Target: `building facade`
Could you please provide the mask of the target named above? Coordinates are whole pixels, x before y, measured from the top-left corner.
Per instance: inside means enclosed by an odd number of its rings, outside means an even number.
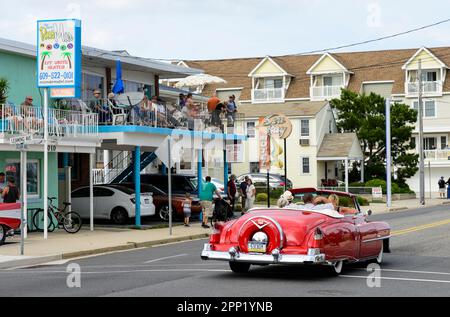
[[[206,73],[224,78],[228,84],[206,86],[202,92],[203,96],[216,93],[224,100],[233,93],[239,100],[240,109],[245,115],[246,124],[253,128],[255,118],[246,114],[253,109],[263,109],[271,113],[281,113],[302,104],[307,108],[314,102],[328,101],[340,97],[341,89],[348,89],[357,93],[376,93],[395,102],[404,103],[418,110],[419,75],[419,60],[421,65],[424,121],[424,142],[427,172],[427,192],[437,192],[437,180],[442,176],[448,178],[450,174],[450,150],[449,146],[450,128],[450,82],[447,77],[447,72],[450,61],[450,47],[433,48],[410,49],[313,55],[295,55],[289,56],[219,60],[183,61],[183,65],[203,69]],[[289,147],[289,164],[292,169],[288,176],[297,180],[296,185],[321,185],[321,175],[316,171],[312,173],[317,177],[302,175],[301,170],[305,156],[311,156],[311,152],[316,154],[320,153],[321,138],[313,135],[309,145],[299,142],[298,137],[302,138],[301,132],[302,112],[288,114],[294,121],[294,135]],[[420,189],[417,175],[407,181],[414,192]],[[335,127],[333,121],[331,130],[326,121],[320,127],[320,135],[329,132],[334,132]],[[411,139],[418,153],[418,124]],[[310,118],[311,127],[315,127],[321,118]],[[235,171],[242,172],[244,168],[237,166]],[[250,140],[246,147],[255,147]],[[250,169],[257,169],[254,162]],[[251,162],[257,157],[249,157]],[[255,151],[245,150],[251,154]],[[346,167],[341,163],[341,169]]]

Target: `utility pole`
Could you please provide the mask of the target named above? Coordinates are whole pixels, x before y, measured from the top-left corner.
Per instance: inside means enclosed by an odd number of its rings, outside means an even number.
[[[420,154],[419,152],[420,158],[419,171],[420,179],[419,181],[420,185],[420,204],[425,206],[425,176],[424,153],[424,148],[423,115],[423,102],[422,97],[423,93],[422,70],[422,62],[419,58],[418,65],[418,79],[419,83],[418,92],[418,101],[419,123],[419,148]]]
[[[391,139],[391,100],[386,98],[386,171],[387,179],[386,177],[387,191],[387,206],[388,208],[392,207],[392,162]],[[346,160],[346,168],[348,172],[348,163],[347,165],[348,160]]]

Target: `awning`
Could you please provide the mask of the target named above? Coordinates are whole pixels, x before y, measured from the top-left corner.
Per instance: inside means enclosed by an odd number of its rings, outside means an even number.
[[[364,157],[358,137],[355,133],[337,133],[333,134],[326,134],[323,140],[318,153],[317,158],[318,161],[327,161],[348,160],[362,160]]]

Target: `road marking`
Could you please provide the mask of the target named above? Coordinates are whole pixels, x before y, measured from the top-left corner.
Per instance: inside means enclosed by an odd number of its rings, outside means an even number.
[[[439,283],[443,283],[450,284],[450,280],[440,280],[420,279],[403,278],[389,277],[380,277],[362,276],[342,275],[338,277],[348,278],[369,279],[373,279],[390,280],[405,281],[420,282]]]
[[[188,254],[181,254],[177,255],[165,257],[160,258],[152,260],[145,262],[145,264],[153,263],[156,262],[164,260],[176,258],[181,257],[188,256]]]
[[[99,274],[105,275],[103,274],[118,274],[139,273],[162,272],[220,272],[232,272],[228,269],[222,269],[224,270],[216,269],[149,269],[147,270],[139,270],[117,271],[102,271],[96,272],[92,271],[88,272],[81,272],[82,276],[84,274],[94,275]],[[27,274],[37,274],[41,275],[48,274],[67,274],[67,271],[45,271],[39,270],[41,271],[26,270],[28,271],[0,271],[0,274],[5,273],[12,274],[10,273]]]
[[[377,269],[374,271],[383,272],[390,272],[407,273],[420,274],[439,275],[444,275],[449,276],[450,274],[450,273],[442,272],[423,271],[404,270],[390,269]],[[367,271],[367,269],[359,269],[362,270]]]
[[[450,219],[446,220],[445,220],[433,223],[423,225],[409,228],[395,231],[394,230],[391,234],[392,237],[397,236],[404,235],[415,232],[437,227],[442,226],[449,224],[450,224]]]

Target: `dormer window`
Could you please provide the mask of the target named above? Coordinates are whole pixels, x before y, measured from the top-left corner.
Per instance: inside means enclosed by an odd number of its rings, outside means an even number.
[[[252,78],[252,103],[280,103],[284,102],[286,94],[293,76],[288,74],[287,72],[270,57],[265,57],[248,76]]]
[[[419,93],[419,61],[421,61],[422,76],[422,90],[423,96],[441,96],[442,92],[443,80],[446,75],[447,66],[435,56],[432,52],[425,48],[421,48],[402,68],[406,72],[405,93],[407,97],[417,97]]]
[[[324,100],[329,100],[340,97],[342,89],[347,88],[350,78],[351,72],[331,55],[327,53],[322,56],[308,71],[307,74],[311,76],[310,96],[311,100],[319,101]]]

